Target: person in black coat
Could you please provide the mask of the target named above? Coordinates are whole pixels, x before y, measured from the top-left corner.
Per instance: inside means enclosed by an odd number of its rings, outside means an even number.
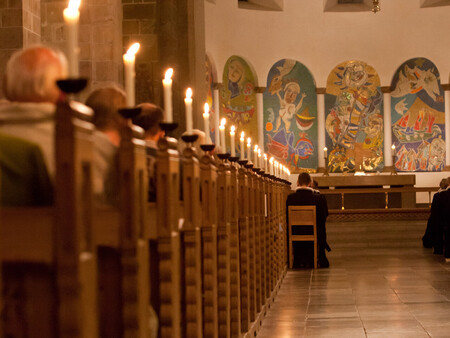
[[[329,267],[329,263],[325,253],[325,249],[329,248],[326,239],[326,229],[325,225],[328,214],[328,209],[326,201],[322,196],[312,189],[312,181],[311,176],[307,173],[301,173],[298,178],[296,191],[288,196],[286,203],[286,211],[288,215],[288,206],[316,205],[316,218],[318,247],[318,263],[319,267]],[[310,266],[312,261],[313,254],[310,249],[305,248],[307,243],[302,243],[296,242],[294,245],[294,266],[297,267]]]
[[[422,237],[423,245],[424,247],[429,248],[434,247],[434,254],[442,254],[443,250],[444,224],[445,218],[446,217],[442,218],[441,214],[444,207],[444,196],[443,192],[447,189],[449,183],[447,178],[443,178],[440,183],[440,188],[437,193],[433,197],[429,218],[427,223],[427,227],[424,236]]]

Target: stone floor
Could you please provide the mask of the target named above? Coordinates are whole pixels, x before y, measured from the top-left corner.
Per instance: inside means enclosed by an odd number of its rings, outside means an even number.
[[[307,270],[294,270],[288,271],[277,297],[262,325],[258,338],[277,337],[283,338],[294,337],[450,337],[450,263],[445,263],[442,256],[433,255],[431,249],[422,248],[421,238],[426,226],[426,221],[397,221],[389,222],[327,223],[328,241],[333,250],[327,255],[331,264],[329,269]]]

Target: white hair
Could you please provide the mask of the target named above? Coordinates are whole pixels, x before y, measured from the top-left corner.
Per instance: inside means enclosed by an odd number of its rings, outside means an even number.
[[[33,46],[14,53],[7,63],[6,68],[4,86],[4,92],[7,99],[11,101],[26,102],[56,102],[59,95],[59,91],[56,85],[56,80],[67,77],[67,62],[65,57],[62,53],[43,46]]]

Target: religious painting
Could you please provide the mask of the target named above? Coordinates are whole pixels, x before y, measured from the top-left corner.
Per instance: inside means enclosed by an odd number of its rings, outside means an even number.
[[[227,130],[233,125],[236,127],[236,136],[240,135],[241,131],[245,132],[246,137],[251,137],[253,145],[258,143],[258,129],[256,103],[256,94],[255,90],[256,84],[256,78],[252,69],[248,63],[242,58],[238,56],[232,56],[227,61],[224,68],[223,77],[223,85],[220,91],[220,118],[227,118]]]
[[[379,76],[373,68],[365,62],[352,60],[339,64],[328,77],[325,98],[325,125],[326,131],[327,163],[329,171],[340,173],[360,171],[376,172],[382,170],[384,166],[384,157],[383,150],[384,144],[383,95],[381,90]]]
[[[416,171],[420,172],[433,171],[442,171],[445,165],[445,117],[444,92],[440,82],[440,76],[436,66],[429,60],[425,58],[414,58],[403,63],[397,70],[391,84],[391,104],[392,140],[395,147],[395,157],[394,164],[397,171]]]
[[[270,70],[267,79],[267,86],[263,96],[264,104],[263,124],[264,128],[264,143],[265,151],[269,157],[273,157],[288,168],[293,174],[306,170],[311,172],[316,171],[318,164],[317,144],[318,140],[317,119],[317,101],[315,81],[311,73],[303,64],[291,59],[282,59],[274,64]]]
[[[215,123],[216,118],[218,118],[216,115],[214,97],[214,83],[217,82],[217,75],[214,64],[208,54],[206,54],[205,66],[206,70],[206,74],[207,94],[206,103],[208,103],[210,111],[209,112],[209,117],[210,137],[213,144],[215,144],[215,138],[216,134],[215,129],[216,124]],[[203,115],[203,110],[202,113]]]

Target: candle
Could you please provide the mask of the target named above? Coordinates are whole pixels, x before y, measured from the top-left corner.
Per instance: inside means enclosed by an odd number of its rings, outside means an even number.
[[[244,131],[241,132],[240,143],[240,160],[244,160],[244,147],[245,135]]]
[[[264,153],[263,158],[264,156],[264,169],[263,167],[264,171],[268,172],[266,171],[268,171],[268,159],[267,154]]]
[[[253,164],[254,162],[254,167],[257,167],[258,165],[258,145],[255,145],[254,147],[254,151],[253,156],[254,154],[254,159]]]
[[[206,144],[211,144],[210,132],[209,123],[209,116],[210,118],[209,111],[209,107],[208,103],[205,103],[204,108],[203,119],[204,117],[204,127],[206,139]]]
[[[165,72],[165,77],[162,82],[163,83],[164,99],[165,122],[170,123],[174,122],[173,121],[172,102],[172,80],[171,78],[173,74],[173,70],[174,69],[170,68]]]
[[[231,151],[231,157],[235,157],[235,127],[233,124],[230,129],[230,133]]]
[[[324,157],[327,158],[327,147],[324,147],[323,149],[324,153]]]
[[[391,149],[391,156],[395,156],[395,150],[396,148],[394,144],[392,144]]]
[[[70,78],[77,78],[79,74],[78,56],[79,52],[78,39],[78,26],[80,13],[78,9],[80,5],[81,0],[69,0],[68,7],[64,9],[63,14],[67,32],[67,45],[68,73]]]
[[[125,81],[126,101],[127,107],[135,107],[135,55],[138,51],[140,47],[140,43],[134,43],[127,51],[123,56],[125,75]]]
[[[186,118],[186,131],[188,135],[192,135],[193,124],[192,113],[192,90],[193,89],[189,88],[186,91],[186,96],[184,100],[185,104]]]
[[[270,166],[270,170],[268,171],[270,171],[270,175],[273,175],[274,171],[274,159],[272,156],[269,161]]]
[[[247,139],[247,159],[250,164],[251,161],[251,139],[249,136]]]
[[[221,121],[220,127],[219,127],[221,143],[221,147],[222,153],[226,153],[227,148],[226,150],[225,133],[225,128],[226,120],[224,117]]]
[[[262,162],[261,150],[262,149],[258,148],[258,165],[259,163],[258,167],[261,168],[263,167]]]

